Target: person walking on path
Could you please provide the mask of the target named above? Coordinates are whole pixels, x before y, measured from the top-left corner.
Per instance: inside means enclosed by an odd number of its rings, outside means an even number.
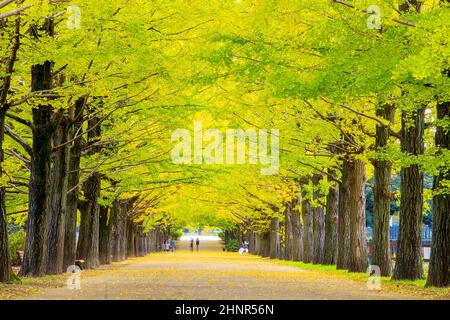
[[[198,236],[196,239],[196,248],[198,252],[199,250],[199,246],[200,242]]]
[[[193,251],[194,245],[194,239],[192,238],[191,237],[190,246],[191,251]]]
[[[172,252],[176,251],[175,250],[175,246],[176,244],[174,239],[171,239],[170,242],[170,247]]]
[[[169,240],[165,240],[165,251],[167,252],[171,251],[170,250]]]

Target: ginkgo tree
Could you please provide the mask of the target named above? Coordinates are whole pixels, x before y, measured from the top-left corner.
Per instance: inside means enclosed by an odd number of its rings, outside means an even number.
[[[67,1],[4,1],[0,3],[1,52],[0,123],[1,160],[0,282],[11,278],[5,217],[25,227],[27,237],[21,274],[32,276],[61,273],[76,260],[84,260],[88,268],[157,250],[173,229],[183,226],[208,224],[219,226],[250,242],[250,252],[264,256],[322,264],[335,264],[337,268],[364,273],[368,266],[365,198],[367,179],[374,178],[374,227],[370,264],[379,266],[381,275],[414,280],[423,276],[420,248],[422,219],[427,192],[423,188],[424,174],[433,175],[433,245],[427,284],[441,287],[448,285],[449,250],[448,189],[449,54],[447,36],[449,10],[448,1],[301,1],[151,1],[65,2]],[[231,128],[244,131],[244,163],[227,162],[225,144],[222,162],[211,163],[219,149],[207,136],[200,144],[194,128],[199,125],[221,140]],[[400,230],[395,266],[392,268],[389,228],[392,171],[400,171]],[[251,132],[278,132],[267,140],[280,145],[257,160],[277,159],[276,168],[272,175],[261,174],[269,162],[255,163],[250,150],[261,141],[252,141]],[[183,132],[193,143],[184,150],[193,157],[184,163],[173,160],[174,132]],[[81,237],[76,242],[76,229],[79,224]]]

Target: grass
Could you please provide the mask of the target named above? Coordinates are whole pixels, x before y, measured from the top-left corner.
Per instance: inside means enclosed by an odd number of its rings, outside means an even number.
[[[426,279],[410,280],[393,280],[389,277],[381,277],[381,286],[383,291],[419,295],[426,299],[441,299],[450,300],[450,288],[445,288],[425,287]],[[346,270],[339,270],[333,265],[317,265],[309,263],[280,260],[273,260],[280,264],[297,267],[301,269],[317,273],[317,276],[324,277],[330,277],[351,280],[362,283],[367,283],[368,277],[367,273],[361,273],[349,272]]]
[[[22,299],[34,293],[36,293],[44,289],[60,287],[64,285],[68,275],[58,275],[56,276],[46,276],[35,278],[21,277],[17,280],[12,281],[12,283],[8,284],[0,284],[0,300]]]

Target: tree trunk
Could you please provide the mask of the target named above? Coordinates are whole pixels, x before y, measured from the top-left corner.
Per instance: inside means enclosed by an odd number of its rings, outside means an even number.
[[[87,213],[89,216],[88,249],[86,259],[86,268],[95,268],[99,266],[99,212],[100,208],[99,205],[98,200],[100,196],[101,180],[99,173],[95,172],[87,179],[83,185],[83,190],[87,205]]]
[[[51,180],[51,187],[50,206],[47,219],[46,236],[44,247],[46,274],[54,275],[63,273],[64,247],[65,224],[68,184],[68,171],[70,151],[68,143],[62,147],[58,147],[69,140],[69,123],[62,114],[64,110],[59,110],[61,120],[54,131],[53,138],[53,148],[57,148],[53,150],[53,164]]]
[[[313,264],[322,264],[324,259],[324,251],[325,229],[325,222],[324,209],[322,205],[316,205],[313,209]],[[314,199],[317,203],[322,196],[322,195],[319,189],[319,184],[322,177],[321,175],[314,175],[313,179],[313,183],[315,188],[314,193]]]
[[[100,206],[99,211],[99,264],[111,264],[111,224],[108,218],[108,208],[104,206]]]
[[[313,214],[310,202],[306,197],[306,193],[304,191],[302,194],[302,217],[304,225],[303,253],[303,262],[307,263],[311,263],[313,258]]]
[[[365,231],[365,164],[362,160],[352,159],[349,163],[350,171],[349,169],[350,181],[350,202],[349,206],[350,212],[350,253],[348,270],[352,272],[366,272],[368,264],[367,259],[367,255]]]
[[[136,250],[135,244],[135,240],[137,236],[135,232],[135,227],[132,221],[128,220],[128,228],[127,247],[127,255],[128,257],[132,257],[139,256],[139,252],[140,251]]]
[[[101,188],[101,175],[97,172],[92,172],[83,185],[83,192],[88,209],[89,219],[88,243],[89,243],[88,251],[86,257],[86,268],[95,268],[99,266],[99,205],[98,200],[100,196]],[[88,129],[89,131],[87,136],[88,140],[88,154],[91,155],[98,153],[101,147],[94,145],[100,141],[101,133],[101,119],[97,116],[93,116],[88,121]],[[92,112],[98,108],[93,108]]]
[[[5,189],[3,185],[0,188],[0,282],[6,282],[10,281],[12,273],[11,267],[11,263],[9,254],[8,237],[7,229],[6,212],[5,193]],[[5,124],[5,119],[6,109],[1,107],[0,112],[0,178],[3,174],[3,168],[4,154],[3,147]]]
[[[397,255],[393,278],[398,280],[403,279],[415,280],[422,277],[423,271],[421,257],[421,231],[423,204],[423,173],[421,172],[419,164],[413,164],[408,167],[401,169],[401,197],[400,214],[399,231],[397,247]],[[424,107],[411,115],[407,114],[404,110],[402,114],[402,128],[401,132],[402,136],[401,145],[402,152],[406,154],[416,156],[424,153],[424,143],[423,139],[424,129]]]
[[[273,259],[277,259],[279,256],[280,246],[279,225],[279,218],[275,217],[271,219],[270,238],[270,258]]]
[[[155,236],[156,241],[155,245],[156,249],[156,252],[160,252],[162,247],[163,240],[162,239],[160,227],[158,227],[160,226],[156,227],[156,238]]]
[[[151,253],[155,252],[155,245],[154,247],[155,241],[155,230],[150,230],[149,235],[149,252]]]
[[[141,250],[141,256],[145,256],[147,253],[146,245],[145,240],[145,235],[143,231],[143,228],[140,227],[140,234]]]
[[[148,232],[145,238],[146,248],[146,254],[150,253],[151,251],[150,235]]]
[[[374,167],[374,179],[375,179],[373,191],[374,197],[373,222],[373,240],[372,259],[371,264],[379,267],[381,276],[389,276],[391,272],[390,234],[390,226],[389,228],[390,214],[391,188],[390,189],[392,165],[391,161],[379,160],[373,160],[372,163]],[[386,126],[376,125],[376,150],[379,151],[388,145],[389,131]],[[395,107],[386,105],[377,111],[377,116],[382,117],[392,122],[395,114]]]
[[[88,251],[89,243],[89,234],[90,218],[89,209],[86,201],[78,201],[78,209],[80,212],[80,225],[78,239],[76,257],[81,260],[86,260]]]
[[[271,250],[270,242],[271,234],[270,230],[265,232],[264,232],[261,237],[261,256],[264,257],[269,257],[270,255],[270,248]]]
[[[148,253],[147,248],[146,238],[146,234],[144,232],[142,228],[142,248],[143,246],[142,255],[144,256]]]
[[[67,271],[67,268],[75,263],[77,246],[76,239],[77,215],[79,190],[79,186],[78,188],[80,173],[79,174],[82,145],[82,138],[76,138],[70,145],[70,152],[68,174],[68,188],[66,212],[65,230],[64,249],[64,263],[63,269]],[[75,106],[74,112],[71,116],[73,123],[71,131],[71,140],[76,136],[80,136],[83,123],[83,112],[86,101],[85,97],[77,99]]]
[[[153,252],[157,252],[157,230],[152,230],[153,232],[153,240],[152,247]]]
[[[350,245],[350,207],[349,209],[350,198],[349,161],[346,157],[343,161],[342,170],[342,181],[340,185],[339,198],[338,226],[338,244],[337,269],[348,269],[349,265]]]
[[[17,54],[20,48],[21,42],[21,21],[20,17],[15,17],[15,25],[14,34],[11,35],[10,57],[5,61],[6,68],[1,71],[5,71],[2,81],[2,85],[0,91],[0,179],[3,177],[4,153],[3,147],[5,131],[5,119],[6,113],[9,108],[8,101],[13,73],[17,59]],[[0,282],[8,282],[15,276],[11,268],[11,263],[9,253],[6,211],[6,191],[3,185],[0,188]],[[2,28],[6,27],[6,21],[4,18],[1,24]]]
[[[438,191],[446,187],[441,184],[445,181],[450,181],[450,172],[447,166],[444,165],[439,168],[439,174],[434,177],[433,188],[435,192],[433,199],[433,231],[431,255],[430,260],[428,276],[426,286],[446,287],[450,285],[450,194]],[[450,149],[450,131],[446,130],[442,125],[438,125],[436,129],[435,138],[435,145],[447,151]],[[450,102],[445,103],[438,103],[437,108],[437,119],[442,120],[449,121],[450,117]]]
[[[127,207],[125,202],[121,199],[117,199],[114,203],[111,211],[112,231],[112,253],[114,262],[121,261],[125,260],[127,255],[127,239],[128,241],[127,233]]]
[[[29,204],[28,217],[26,225],[27,233],[22,267],[20,273],[23,276],[39,276],[44,274],[45,270],[44,248],[46,221],[49,207],[50,189],[50,173],[52,149],[51,139],[53,132],[53,126],[51,117],[53,113],[52,107],[47,104],[40,104],[37,108],[33,108],[32,113],[33,124],[32,133],[32,144],[31,171],[29,189]],[[53,62],[46,60],[43,64],[31,66],[31,92],[52,90],[52,76]],[[50,36],[54,35],[54,19],[46,19],[42,29]],[[33,38],[39,38],[35,28],[31,28]]]
[[[118,199],[116,199],[113,203],[110,216],[111,230],[111,245],[112,257],[112,261],[116,262],[120,261],[120,247],[119,242],[120,224],[119,220],[121,215],[120,210],[121,212],[121,207]]]
[[[20,274],[23,276],[41,276],[45,273],[44,247],[46,223],[50,201],[50,173],[52,149],[51,139],[53,129],[51,123],[52,108],[49,106],[41,106],[32,110],[34,127],[33,134],[33,142],[32,147],[33,151],[31,159],[31,173],[29,191],[29,207],[27,225],[26,229],[27,233],[25,247],[24,258]],[[47,77],[44,74],[51,72],[51,63],[46,62],[44,66],[34,66],[33,71],[34,77]]]
[[[334,185],[329,188],[329,192],[327,196],[326,210],[325,223],[325,236],[324,253],[324,257],[323,264],[330,265],[336,264],[337,256],[337,240],[338,218],[339,197],[338,186]],[[334,172],[330,171],[330,174],[334,176]]]
[[[292,204],[291,202],[287,202],[285,206],[285,228],[284,233],[285,237],[284,241],[285,245],[284,259],[292,261],[294,260],[294,236],[293,232],[292,215]]]
[[[121,205],[122,209],[120,211],[120,223],[119,244],[119,257],[120,261],[122,261],[126,260],[127,256],[127,235],[128,231],[127,226],[127,207],[126,205],[122,200]]]
[[[294,261],[303,261],[303,230],[300,213],[299,207],[301,204],[301,196],[299,192],[298,197],[293,200],[292,215],[292,219],[293,241],[293,257]]]
[[[262,234],[258,232],[256,233],[255,234],[255,243],[254,254],[257,255],[262,256],[262,243],[261,238]]]

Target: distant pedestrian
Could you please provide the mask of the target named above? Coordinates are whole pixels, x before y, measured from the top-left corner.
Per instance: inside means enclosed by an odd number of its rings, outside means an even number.
[[[194,239],[192,238],[191,237],[190,246],[191,251],[193,251],[194,245]]]
[[[199,246],[200,242],[198,236],[196,239],[196,248],[198,252],[199,250]]]
[[[171,239],[170,242],[170,247],[172,252],[176,251],[175,250],[175,246],[176,244],[174,239]]]
[[[165,251],[168,252],[170,251],[170,245],[168,240],[165,240]]]
[[[243,241],[242,244],[241,248],[239,249],[239,253],[242,254],[248,253],[248,251],[249,243],[247,241]]]

